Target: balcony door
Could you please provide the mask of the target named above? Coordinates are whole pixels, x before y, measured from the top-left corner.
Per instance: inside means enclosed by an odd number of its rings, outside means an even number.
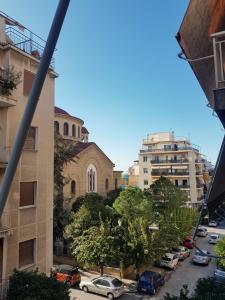
[[[0,238],[0,281],[1,283],[3,272],[3,238]]]

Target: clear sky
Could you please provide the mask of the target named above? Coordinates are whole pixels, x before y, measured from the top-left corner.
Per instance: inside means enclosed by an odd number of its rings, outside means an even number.
[[[116,169],[125,170],[137,159],[142,140],[149,132],[174,131],[177,136],[185,136],[190,138],[192,142],[199,145],[203,153],[207,155],[208,159],[215,163],[224,133],[218,118],[212,116],[212,111],[206,106],[207,100],[188,64],[177,57],[180,49],[174,36],[178,30],[189,1],[185,0],[72,0],[57,47],[56,60],[56,70],[60,75],[56,82],[55,100],[57,105],[66,110],[71,114],[83,119],[90,134],[90,140],[95,141],[98,145],[116,165]],[[0,9],[46,39],[58,1],[54,0],[2,0]]]

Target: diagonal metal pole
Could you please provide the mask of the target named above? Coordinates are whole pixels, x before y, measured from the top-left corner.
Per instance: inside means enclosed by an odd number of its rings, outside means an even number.
[[[26,107],[21,122],[12,151],[9,158],[8,165],[5,172],[2,182],[0,186],[0,217],[1,217],[6,203],[9,192],[23,148],[26,137],[32,120],[34,115],[39,98],[44,82],[54,51],[64,20],[70,1],[71,0],[60,0],[53,20],[46,44],[38,69],[37,73],[35,77]]]

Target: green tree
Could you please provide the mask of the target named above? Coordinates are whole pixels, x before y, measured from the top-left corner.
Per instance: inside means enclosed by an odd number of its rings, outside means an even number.
[[[70,299],[68,286],[64,285],[63,283],[59,282],[53,278],[48,277],[42,273],[40,274],[36,271],[32,271],[30,272],[14,270],[14,272],[10,278],[9,283],[9,288],[7,296],[7,300],[43,300],[41,299],[48,300],[68,300]]]
[[[54,200],[53,223],[53,235],[54,239],[63,237],[63,233],[65,226],[68,222],[69,216],[69,212],[66,208],[65,201],[63,193],[63,186],[69,181],[64,177],[63,173],[63,169],[66,164],[73,161],[74,163],[74,154],[73,149],[74,143],[68,142],[64,140],[61,136],[56,134],[55,136],[54,159]]]
[[[108,192],[107,195],[107,196],[104,200],[104,205],[108,205],[108,206],[112,207],[115,201],[119,196],[122,190],[120,187],[119,189],[115,189]]]
[[[219,240],[216,245],[215,248],[215,253],[216,251],[217,256],[225,257],[225,238],[222,238],[224,239]],[[225,259],[218,259],[218,263],[221,267],[225,269]]]

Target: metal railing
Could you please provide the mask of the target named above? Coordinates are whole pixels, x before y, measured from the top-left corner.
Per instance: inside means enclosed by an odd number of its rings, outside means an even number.
[[[156,164],[167,163],[165,164],[170,163],[185,163],[189,162],[188,159],[181,159],[173,160],[175,159],[172,159],[168,160],[151,160],[152,165],[153,164]]]
[[[225,72],[224,68],[225,50],[225,31],[221,31],[223,32],[218,32],[211,35],[212,40],[213,44],[214,63],[215,71],[215,75],[216,89],[220,88],[225,87]]]
[[[33,56],[38,59],[41,59],[44,49],[45,45],[45,41],[36,35],[29,31],[28,30],[27,35],[14,28],[9,26],[10,27],[7,27],[5,32],[7,35],[10,41],[9,43],[13,45],[23,51]],[[54,63],[54,58],[52,58],[51,63],[51,67],[54,68],[55,62]]]
[[[188,151],[190,150],[199,152],[199,150],[193,147],[187,146],[189,147],[181,147],[177,146],[179,147],[165,148],[151,148],[140,150],[140,153],[149,152],[165,152],[182,151]]]
[[[7,294],[9,287],[9,280],[5,280],[0,278],[0,300],[5,300],[7,298]]]
[[[153,170],[151,173],[152,176],[178,176],[189,175],[189,172],[188,171],[184,171],[180,172],[182,171],[177,172],[173,171],[175,172],[167,171],[163,171]]]

